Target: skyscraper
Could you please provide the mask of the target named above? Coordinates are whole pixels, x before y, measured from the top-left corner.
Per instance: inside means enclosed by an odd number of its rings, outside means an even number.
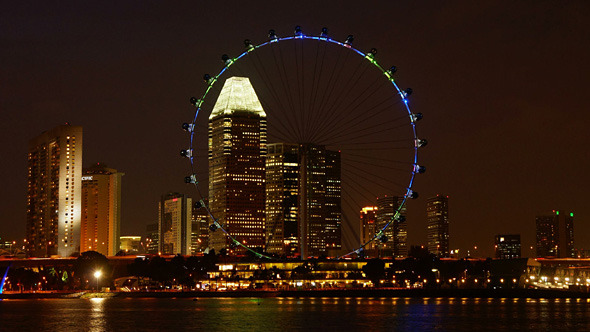
[[[152,224],[148,224],[146,227],[146,232],[145,243],[146,253],[149,254],[158,254],[159,250],[159,225],[158,223],[154,223]]]
[[[521,243],[520,234],[507,234],[505,235],[496,235],[495,240],[495,257],[502,259],[512,259],[521,257]]]
[[[266,162],[266,221],[265,225],[266,233],[266,251],[270,253],[284,255],[293,255],[299,251],[299,229],[298,225],[299,189],[299,145],[286,143],[274,143],[268,145],[268,152]]]
[[[427,199],[427,231],[428,251],[440,257],[449,257],[449,231],[448,208],[448,196],[437,194],[437,196]]]
[[[569,257],[576,258],[574,247],[574,234],[573,213],[562,213],[558,210],[553,210],[553,215],[548,215],[536,216],[536,241],[537,257],[558,257],[562,258]]]
[[[266,169],[266,216],[267,252],[291,255],[297,252],[303,257],[325,255],[338,251],[341,247],[341,207],[340,152],[327,150],[324,146],[308,144],[273,143],[269,145],[269,152],[267,156]]]
[[[213,216],[233,237],[251,247],[264,247],[265,243],[264,225],[265,221],[265,160],[267,148],[266,125],[266,115],[248,78],[240,77],[231,77],[226,80],[209,118],[209,192],[210,208]],[[228,246],[228,239],[224,233],[218,230],[210,232],[209,247],[217,251]]]
[[[376,213],[378,209],[376,206],[368,206],[362,208],[360,212],[360,243],[365,243],[370,240],[375,236],[377,229],[377,224]],[[367,250],[371,250],[376,248],[376,241],[373,241],[364,248]]]
[[[384,233],[388,240],[380,246],[386,253],[390,253],[395,257],[406,257],[408,253],[407,242],[407,221],[405,220],[406,212],[406,206],[404,205],[399,214],[405,218],[400,220],[394,219],[395,213],[399,208],[403,201],[403,198],[394,196],[385,196],[377,199],[377,210],[376,214],[377,224],[377,231],[381,230],[387,223],[391,221],[389,226]]]
[[[205,250],[208,246],[208,241],[209,233],[208,224],[209,216],[206,209],[204,208],[202,204],[208,204],[206,200],[203,202],[198,202],[193,205],[192,210],[191,250],[191,254],[194,255]]]
[[[192,213],[192,199],[180,193],[169,193],[162,196],[159,205],[159,251],[163,254],[173,254],[190,255],[191,251]]]
[[[341,249],[341,181],[340,152],[327,150],[325,146],[312,144],[300,144],[299,151],[300,174],[299,179],[299,226],[301,257],[327,255],[331,252],[335,253]]]
[[[120,249],[121,205],[121,186],[123,173],[119,172],[104,165],[97,164],[91,167],[83,169],[82,184],[81,248],[82,252],[91,250],[96,251],[106,256],[114,256]]]
[[[29,142],[28,154],[27,221],[26,230],[27,248],[30,255],[35,256],[46,256],[57,255],[67,257],[80,251],[81,190],[82,162],[82,127],[65,124],[43,133]]]

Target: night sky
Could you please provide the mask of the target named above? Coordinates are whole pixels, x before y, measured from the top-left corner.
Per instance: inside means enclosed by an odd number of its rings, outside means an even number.
[[[528,247],[534,245],[535,215],[558,209],[575,213],[575,240],[577,248],[590,248],[590,208],[588,190],[590,184],[588,148],[590,53],[590,3],[583,1],[347,1],[331,2],[306,1],[253,3],[248,1],[200,2],[62,2],[53,5],[42,2],[2,2],[0,8],[0,144],[0,238],[23,239],[25,231],[26,160],[28,139],[65,122],[84,127],[84,165],[99,162],[124,172],[122,235],[144,235],[146,224],[156,222],[158,197],[167,191],[194,192],[182,182],[190,167],[177,153],[187,145],[187,135],[180,130],[180,123],[190,121],[195,112],[187,100],[203,88],[202,74],[219,72],[223,52],[235,55],[242,51],[245,37],[262,43],[271,27],[281,36],[293,34],[294,25],[301,25],[305,33],[317,35],[323,26],[329,27],[331,37],[343,41],[348,34],[354,34],[356,47],[366,52],[373,47],[378,48],[377,60],[385,66],[396,64],[399,83],[414,90],[411,101],[413,111],[424,113],[418,132],[430,142],[418,158],[428,171],[418,178],[415,187],[421,198],[408,204],[409,244],[426,244],[426,198],[439,193],[449,194],[451,247],[465,251],[477,244],[476,255],[492,255],[494,234],[521,233],[524,256],[532,254]]]

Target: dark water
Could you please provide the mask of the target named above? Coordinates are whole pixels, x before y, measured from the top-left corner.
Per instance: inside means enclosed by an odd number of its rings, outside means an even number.
[[[413,331],[421,330],[438,331],[590,331],[590,300],[582,299],[452,299],[442,298],[418,299],[410,298],[356,299],[352,298],[260,299],[239,298],[234,299],[145,299],[56,299],[34,300],[0,300],[0,331],[180,331],[184,330],[207,331]]]

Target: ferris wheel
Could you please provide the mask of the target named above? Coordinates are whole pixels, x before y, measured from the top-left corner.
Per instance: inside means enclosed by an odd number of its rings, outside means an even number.
[[[311,164],[311,154],[322,154],[322,162],[327,163],[331,150],[336,157],[338,177],[314,188],[310,180],[316,173],[313,168],[298,173],[299,194],[295,209],[301,217],[304,209],[312,209],[314,204],[324,209],[329,199],[319,200],[307,197],[307,202],[300,198],[324,190],[324,196],[330,196],[328,187],[337,190],[338,211],[333,218],[344,236],[342,246],[352,249],[338,258],[354,255],[362,256],[365,248],[371,244],[391,241],[389,229],[395,224],[405,222],[405,207],[407,200],[418,198],[418,193],[412,189],[416,175],[425,172],[425,167],[418,163],[418,150],[427,145],[427,141],[417,135],[416,123],[423,118],[421,113],[413,113],[410,108],[411,88],[401,88],[395,78],[397,70],[396,66],[384,67],[377,62],[377,51],[374,47],[366,53],[352,46],[354,38],[351,34],[342,41],[332,39],[325,27],[318,36],[304,34],[298,25],[292,35],[282,37],[271,29],[266,40],[258,44],[248,39],[244,41],[245,49],[234,58],[224,53],[221,57],[223,65],[218,74],[202,76],[205,82],[199,97],[189,98],[195,109],[193,120],[181,126],[190,134],[189,147],[179,153],[190,161],[191,171],[184,181],[194,185],[199,196],[196,204],[204,209],[210,218],[209,231],[223,234],[231,247],[254,253],[258,257],[272,258],[266,254],[254,250],[244,237],[232,233],[230,224],[208,199],[215,174],[210,174],[213,135],[211,129],[213,115],[219,112],[219,101],[229,83],[244,78],[253,88],[261,106],[253,105],[265,117],[257,137],[265,143],[264,154],[268,147],[284,142],[306,148],[306,153],[299,152],[299,170],[303,169],[303,163]],[[374,205],[377,197],[396,197],[394,208],[367,238],[358,238],[359,212],[363,207]],[[300,243],[311,229],[299,227]],[[266,241],[272,240],[274,230],[266,230]]]

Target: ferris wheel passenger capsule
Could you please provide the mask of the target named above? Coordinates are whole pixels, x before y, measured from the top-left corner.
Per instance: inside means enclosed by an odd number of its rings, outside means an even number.
[[[345,41],[344,43],[346,47],[350,48],[354,39],[353,35],[348,35],[348,36]]]
[[[194,124],[184,123],[182,125],[182,129],[185,131],[189,132],[193,132],[194,128]]]
[[[255,48],[251,41],[252,40],[246,39],[244,40],[244,44],[248,52],[254,50]]]
[[[211,84],[216,80],[208,74],[205,74],[203,77],[204,81],[208,84]]]
[[[415,146],[419,148],[426,146],[428,143],[429,142],[425,139],[416,139],[415,142]]]
[[[422,119],[423,117],[422,113],[415,113],[410,115],[410,118],[412,122],[416,122]]]
[[[184,149],[186,150],[181,150],[180,153],[181,156],[184,157],[188,158],[192,157],[192,149]]]
[[[328,29],[325,27],[323,27],[321,31],[320,37],[323,38],[328,38]]]
[[[203,207],[204,205],[202,200],[197,200],[199,201],[196,201],[193,205],[195,209],[199,209]]]
[[[417,192],[413,191],[410,189],[409,188],[407,195],[405,195],[409,198],[414,199],[418,198],[418,196],[419,196]]]
[[[227,54],[223,54],[221,58],[223,62],[226,66],[230,65],[233,61]]]
[[[406,98],[412,94],[413,92],[414,91],[410,88],[408,88],[402,92],[404,98]]]
[[[269,32],[268,36],[271,42],[275,42],[279,40],[278,39],[277,37],[274,29],[270,29],[272,30],[269,30]]]
[[[190,102],[192,105],[196,105],[198,101],[198,100],[197,98],[193,96],[193,97],[190,98]]]
[[[386,72],[391,76],[392,76],[396,73],[397,69],[396,66],[391,66]]]
[[[295,29],[294,33],[296,37],[302,38],[303,36],[303,34],[300,26],[296,26]]]
[[[197,182],[196,177],[197,176],[193,174],[193,175],[185,177],[184,179],[185,183],[190,184],[188,183],[196,184]]]
[[[376,48],[372,48],[366,55],[366,57],[370,59],[374,59],[375,55],[377,54],[377,50]]]
[[[209,224],[209,229],[211,232],[215,232],[218,228],[218,226],[214,223],[210,225]]]
[[[379,238],[379,239],[382,243],[386,243],[388,241],[388,237],[384,234],[382,234]]]
[[[414,173],[418,173],[421,174],[425,173],[426,169],[426,167],[425,166],[421,166],[416,164],[415,166],[414,164]]]
[[[400,223],[406,221],[406,217],[403,215],[400,214],[396,216],[395,219],[398,223]]]

